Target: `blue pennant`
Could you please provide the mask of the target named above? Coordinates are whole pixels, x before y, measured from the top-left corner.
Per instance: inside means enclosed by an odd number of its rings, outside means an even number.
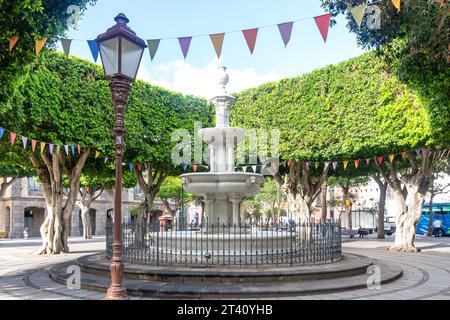
[[[75,147],[76,146],[72,145],[70,146],[73,157],[75,154]]]
[[[189,165],[187,164],[183,164],[184,171],[185,170],[186,170]]]
[[[99,48],[97,42],[94,40],[89,40],[87,41],[91,51],[93,57],[95,62],[97,62],[98,57],[99,53]]]
[[[0,128],[0,139],[1,139],[4,133],[5,129],[1,127]]]

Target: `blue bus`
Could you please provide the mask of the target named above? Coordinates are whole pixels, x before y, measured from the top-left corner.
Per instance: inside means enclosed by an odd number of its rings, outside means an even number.
[[[441,222],[441,227],[442,235],[450,236],[450,203],[433,203],[432,224],[438,218]],[[422,210],[422,214],[417,227],[416,234],[427,234],[428,230],[428,223],[430,218],[429,207],[429,203],[425,203]],[[432,234],[434,234],[434,230],[432,228]]]

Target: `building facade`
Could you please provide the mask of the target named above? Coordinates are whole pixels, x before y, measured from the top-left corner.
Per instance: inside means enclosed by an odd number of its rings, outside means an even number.
[[[40,187],[33,177],[17,179],[7,190],[5,195],[0,202],[0,232],[10,238],[23,238],[25,229],[29,237],[39,237],[40,233],[39,229],[45,218],[46,214],[46,204]],[[91,223],[93,235],[105,235],[107,219],[113,216],[114,208],[114,200],[108,192],[103,192],[99,198],[92,202],[90,213]],[[124,223],[130,221],[131,217],[131,210],[142,202],[143,198],[139,188],[132,189],[124,189],[122,193],[122,215]],[[71,225],[71,236],[77,236],[82,235],[83,228],[82,224],[80,207],[75,206],[72,216]],[[163,208],[162,204],[157,203],[156,208]]]

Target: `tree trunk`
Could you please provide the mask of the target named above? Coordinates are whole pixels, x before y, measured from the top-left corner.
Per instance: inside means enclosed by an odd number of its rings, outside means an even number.
[[[93,192],[95,192],[86,186],[80,193],[81,197],[81,199],[76,201],[76,205],[81,208],[81,215],[83,226],[83,238],[86,239],[92,239],[92,228],[90,216],[90,209],[92,201],[93,201],[94,196]]]
[[[321,191],[321,205],[322,203],[321,210],[321,221],[326,221],[327,217],[327,191],[328,189],[327,182],[325,181],[322,186]]]
[[[167,199],[162,199],[162,201],[164,205],[164,206],[169,213],[173,216],[176,214],[176,211],[171,208],[169,203]]]
[[[377,238],[380,239],[385,239],[384,220],[385,204],[387,191],[388,183],[386,180],[382,181],[381,178],[375,175],[374,177],[373,177],[376,182],[378,186],[380,191],[378,207],[377,228]]]
[[[434,193],[431,193],[429,204],[429,219],[427,229],[427,236],[430,237],[432,236],[432,228],[433,210],[433,203]]]
[[[70,230],[70,221],[79,187],[79,181],[82,169],[90,153],[91,149],[87,148],[81,156],[74,167],[69,170],[66,168],[65,157],[60,150],[54,152],[51,161],[45,153],[41,153],[42,163],[32,154],[30,159],[37,172],[42,185],[43,192],[47,208],[47,215],[40,229],[42,241],[42,245],[37,252],[37,254],[56,254],[69,252],[68,243],[68,238]],[[64,170],[68,171],[67,176],[69,181],[70,187],[69,193],[65,205],[63,199],[63,187],[62,176]]]

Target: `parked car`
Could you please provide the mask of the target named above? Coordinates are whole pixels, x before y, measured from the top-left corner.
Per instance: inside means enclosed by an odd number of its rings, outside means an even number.
[[[392,235],[396,230],[395,217],[391,216],[387,217],[385,217],[384,222],[384,231],[386,235]]]

